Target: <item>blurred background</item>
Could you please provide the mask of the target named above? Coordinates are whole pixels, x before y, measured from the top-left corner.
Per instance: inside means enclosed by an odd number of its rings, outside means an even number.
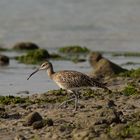
[[[55,51],[60,47],[68,45],[76,45],[85,46],[93,51],[118,52],[128,51],[129,52],[140,52],[140,0],[11,0],[0,0],[0,44],[5,47],[11,48],[16,42],[25,41],[30,41],[35,43],[51,52]],[[14,60],[10,60],[10,65],[4,67],[0,67],[0,95],[14,95],[21,91],[29,91],[29,93],[44,92],[51,89],[57,89],[58,87],[47,77],[45,72],[38,73],[29,81],[26,80],[28,76],[33,70],[35,67],[34,65],[30,65],[20,64]],[[53,61],[53,64],[56,70],[69,69],[80,71],[86,73],[90,72],[91,68],[88,61],[81,63],[76,64],[72,62],[68,61]],[[126,68],[131,69],[140,67],[140,64],[127,66],[122,64],[129,62],[133,62],[140,63],[139,57],[112,57],[112,55],[106,54],[105,57],[120,65],[122,65]],[[2,52],[0,53],[11,57],[19,55],[19,52]]]
[[[138,0],[85,0],[23,0],[0,0],[0,43],[6,44],[6,46],[10,46],[16,42],[22,40],[29,40],[39,44],[39,46],[47,48],[54,48],[66,45],[78,44],[79,45],[86,46],[94,50],[121,51],[140,51],[140,1]]]

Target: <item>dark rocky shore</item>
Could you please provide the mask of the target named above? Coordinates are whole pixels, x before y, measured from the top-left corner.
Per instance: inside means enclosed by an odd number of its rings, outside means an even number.
[[[71,95],[62,90],[54,91],[50,91],[46,93],[42,94],[36,94],[26,97],[17,97],[9,96],[1,98],[0,103],[0,140],[26,140],[63,140],[61,139],[70,140],[106,140],[123,139],[132,140],[136,140],[140,139],[140,83],[139,78],[127,78],[117,77],[109,80],[108,85],[112,92],[110,93],[102,89],[98,89],[94,90],[88,89],[81,91],[80,100],[78,111],[73,112],[74,103],[71,103],[64,108],[58,108],[59,104]]]

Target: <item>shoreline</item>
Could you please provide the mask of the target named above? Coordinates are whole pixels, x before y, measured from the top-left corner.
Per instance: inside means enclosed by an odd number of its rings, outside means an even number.
[[[0,124],[1,127],[0,132],[0,140],[15,139],[13,138],[23,136],[29,140],[40,140],[49,139],[56,140],[67,139],[71,140],[72,139],[76,140],[80,139],[83,140],[84,138],[101,140],[105,138],[108,140],[116,138],[130,138],[139,137],[138,133],[136,133],[140,131],[139,125],[138,127],[140,107],[139,98],[140,98],[139,79],[136,80],[132,78],[112,78],[111,82],[113,81],[118,85],[111,88],[113,92],[109,94],[109,93],[101,89],[94,90],[90,90],[82,91],[80,99],[80,104],[77,112],[73,112],[73,103],[70,103],[67,108],[58,108],[58,105],[69,96],[65,91],[61,90],[53,90],[43,94],[38,94],[32,95],[18,103],[21,100],[17,99],[14,102],[16,103],[9,103],[8,105],[0,104],[0,116],[1,117]],[[40,123],[30,125],[26,126],[25,123],[29,122],[29,118],[34,112],[38,112],[42,118]],[[136,93],[131,92],[128,86],[131,83],[133,83]],[[127,129],[131,127],[134,131]],[[51,126],[50,124],[50,120],[52,121]],[[119,129],[118,133],[115,132]],[[125,134],[126,129],[128,132]],[[135,128],[137,130],[135,133]],[[126,94],[126,90],[128,94]]]

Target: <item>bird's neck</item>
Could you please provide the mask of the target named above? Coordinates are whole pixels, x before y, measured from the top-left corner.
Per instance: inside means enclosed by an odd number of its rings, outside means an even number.
[[[50,66],[47,70],[48,77],[49,76],[52,80],[52,75],[56,72],[54,72],[52,64],[50,64]]]

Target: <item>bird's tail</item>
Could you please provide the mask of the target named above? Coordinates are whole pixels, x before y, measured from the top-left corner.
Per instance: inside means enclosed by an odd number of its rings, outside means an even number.
[[[112,91],[106,87],[106,83],[102,83],[94,80],[95,79],[92,79],[93,85],[97,87],[102,88],[110,92]]]

